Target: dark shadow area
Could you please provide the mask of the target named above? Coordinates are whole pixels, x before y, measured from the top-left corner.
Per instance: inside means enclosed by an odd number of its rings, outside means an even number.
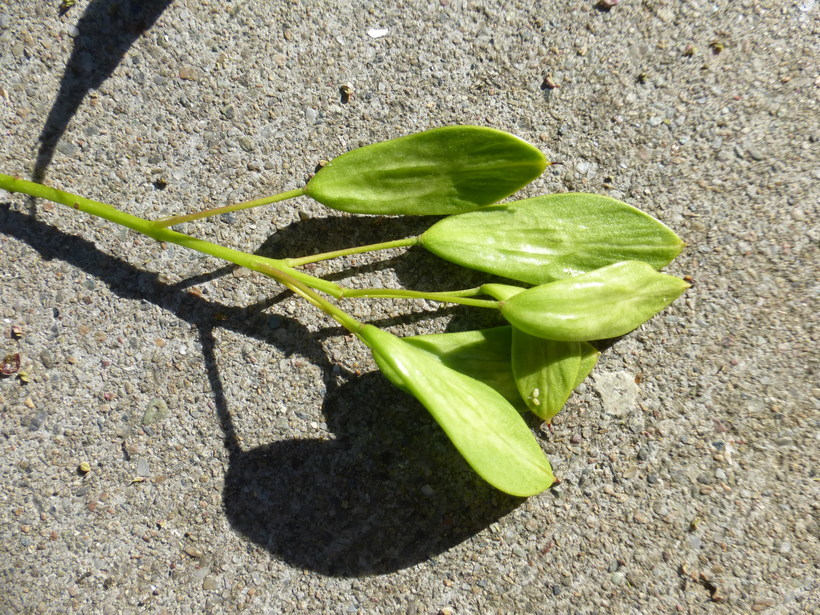
[[[53,158],[55,149],[89,90],[98,88],[105,80],[109,78],[138,37],[153,25],[161,14],[173,0],[92,0],[79,20],[76,27],[79,33],[74,40],[72,52],[65,69],[56,99],[49,112],[39,139],[40,143],[32,176],[34,182],[42,182]]]
[[[65,233],[0,203],[0,233],[26,243],[46,260],[59,259],[101,280],[119,297],[153,303],[199,329],[204,365],[211,386],[229,460],[222,500],[227,518],[235,530],[290,564],[329,575],[350,576],[387,573],[405,568],[440,553],[465,540],[515,508],[523,501],[495,490],[475,475],[424,409],[414,399],[398,391],[377,372],[356,376],[330,364],[318,339],[296,321],[285,319],[273,332],[263,311],[276,300],[243,309],[216,303],[186,291],[188,281],[174,285],[163,284],[155,273],[145,272],[98,250],[91,242]],[[216,362],[214,328],[222,327],[268,343],[286,354],[298,353],[322,368],[328,392],[322,409],[335,438],[326,440],[284,440],[245,451],[240,447]]]
[[[13,211],[0,202],[0,233],[24,242],[34,249],[46,260],[59,259],[97,278],[119,297],[150,302],[200,329],[225,328],[272,345],[288,355],[297,353],[324,367],[330,367],[324,351],[313,335],[298,322],[284,318],[275,335],[267,324],[268,316],[262,312],[271,302],[243,308],[222,304],[185,291],[183,284],[170,285],[160,281],[157,274],[140,270],[117,258],[101,252],[94,244],[82,238],[67,234],[26,214]]]
[[[393,387],[376,371],[356,378],[328,393],[323,409],[336,440],[300,440],[279,442],[240,453],[232,461],[225,483],[224,502],[231,525],[258,544],[265,545],[294,566],[313,569],[331,576],[353,576],[394,572],[433,557],[464,541],[518,506],[524,500],[500,493],[475,475],[422,406]]]
[[[420,235],[441,218],[429,216],[420,217],[408,216],[400,217],[343,216],[339,215],[325,218],[313,218],[296,222],[276,231],[256,250],[256,254],[278,259],[291,258],[390,241]],[[423,248],[416,246],[397,256],[385,252],[382,259],[372,263],[350,266],[339,272],[323,277],[335,281],[357,275],[389,269],[393,269],[404,287],[419,290],[440,291],[475,287],[487,282],[502,281],[501,278],[462,267],[441,259]],[[356,255],[349,259],[355,263]]]
[[[260,247],[256,253],[274,258],[300,257],[318,253],[400,239],[421,234],[442,217],[427,216],[421,217],[407,216],[401,217],[347,216],[339,214],[326,216],[328,217],[310,218],[294,222],[283,228],[277,230]]]

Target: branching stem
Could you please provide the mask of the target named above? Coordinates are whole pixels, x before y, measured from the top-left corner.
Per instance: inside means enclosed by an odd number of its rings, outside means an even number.
[[[336,297],[340,296],[343,289],[334,283],[312,276],[291,268],[281,261],[232,249],[165,228],[155,226],[153,222],[124,212],[110,205],[88,199],[60,190],[0,173],[0,188],[12,193],[19,192],[38,198],[42,198],[91,215],[102,218],[145,235],[157,241],[172,243],[219,258],[275,278],[270,272],[274,270],[286,273],[298,281]]]
[[[422,299],[487,308],[499,308],[499,302],[492,300],[473,299],[474,295],[482,294],[480,287],[458,291],[427,292],[398,289],[350,289],[294,269],[294,264],[304,264],[347,254],[356,254],[375,250],[414,245],[419,239],[415,237],[297,259],[279,260],[242,252],[187,235],[161,226],[154,222],[124,212],[110,205],[88,199],[57,189],[0,173],[0,188],[12,193],[23,193],[36,198],[42,198],[84,213],[99,217],[138,232],[160,242],[172,243],[237,264],[273,278],[292,290],[335,319],[355,334],[362,325],[346,313],[317,294],[313,289],[321,291],[337,299],[358,297],[412,299]]]

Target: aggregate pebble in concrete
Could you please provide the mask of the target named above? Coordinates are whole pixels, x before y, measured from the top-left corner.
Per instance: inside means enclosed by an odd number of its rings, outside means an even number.
[[[560,162],[521,194],[587,190],[627,200],[672,226],[689,245],[670,270],[695,284],[677,304],[605,351],[592,379],[581,386],[552,426],[537,433],[562,483],[529,501],[507,498],[476,479],[419,406],[384,381],[362,347],[326,318],[268,282],[175,246],[161,245],[46,203],[0,195],[0,354],[19,352],[30,381],[0,380],[0,546],[0,612],[177,613],[810,613],[818,608],[816,277],[818,234],[818,9],[813,2],[625,0],[605,11],[593,0],[547,3],[462,1],[361,3],[176,0],[83,0],[61,17],[58,0],[16,0],[0,6],[0,158],[3,172],[34,177],[148,218],[235,202],[302,186],[318,163],[358,146],[439,125],[478,123],[514,132]],[[357,219],[299,200],[185,226],[203,238],[276,256],[292,256],[419,233],[427,221]],[[312,272],[355,286],[437,287],[480,280],[413,251],[318,264]],[[384,301],[351,303],[352,313],[403,334],[482,324],[485,314]],[[636,405],[620,413],[605,405],[596,389],[605,374],[633,374]]]

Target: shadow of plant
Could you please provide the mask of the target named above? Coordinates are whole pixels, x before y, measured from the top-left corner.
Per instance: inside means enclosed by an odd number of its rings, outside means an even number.
[[[226,515],[233,529],[288,563],[329,575],[350,576],[386,573],[416,564],[465,540],[519,505],[523,500],[500,493],[476,476],[420,404],[388,383],[378,372],[358,376],[333,370],[317,337],[299,323],[285,318],[275,337],[269,329],[264,312],[275,300],[243,309],[212,302],[186,292],[190,280],[171,285],[161,282],[155,273],[145,272],[98,250],[91,242],[65,233],[0,203],[0,233],[24,242],[47,260],[58,258],[100,279],[119,297],[152,302],[197,328],[202,342],[204,367],[209,378],[229,460],[222,499]],[[265,342],[287,354],[298,352],[322,368],[328,390],[322,409],[334,438],[323,440],[284,440],[248,450],[239,447],[216,361],[213,331],[218,326]],[[467,318],[456,309],[456,318]]]
[[[55,149],[88,92],[99,87],[113,73],[137,38],[154,23],[173,0],[92,0],[77,23],[78,36],[74,39],[72,51],[64,72],[56,99],[50,110],[39,138],[40,143],[32,176],[34,182],[42,182],[53,157]]]
[[[226,514],[234,528],[295,566],[312,569],[327,575],[348,576],[388,573],[419,563],[464,541],[516,507],[523,500],[502,494],[476,476],[420,404],[397,391],[378,373],[369,373],[345,384],[328,394],[323,409],[335,440],[297,440],[278,442],[232,455],[223,495]]]
[[[257,249],[256,254],[274,258],[296,257],[395,240],[420,235],[441,218],[430,216],[380,217],[332,214],[323,218],[313,218],[293,223],[275,232]],[[467,269],[441,259],[420,247],[412,247],[396,257],[385,252],[382,259],[368,264],[349,265],[341,271],[324,276],[330,280],[338,280],[361,274],[388,269],[392,269],[405,288],[439,291],[466,288],[501,279],[487,274]],[[350,258],[355,262],[356,256]]]

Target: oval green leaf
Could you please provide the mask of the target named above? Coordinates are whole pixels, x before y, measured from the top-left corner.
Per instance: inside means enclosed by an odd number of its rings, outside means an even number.
[[[431,130],[367,146],[340,155],[316,173],[306,186],[306,194],[326,206],[351,213],[390,215],[442,215],[468,211],[503,199],[538,177],[546,167],[548,161],[540,151],[528,143],[508,133],[488,128],[469,126],[451,126]]]
[[[533,413],[549,422],[562,408],[572,392],[589,373],[597,360],[598,352],[595,348],[586,342],[548,340],[533,336],[514,328],[512,336],[512,368],[518,390],[528,407]]]
[[[462,266],[530,283],[537,284],[570,277],[626,260],[641,260],[660,270],[680,253],[684,245],[674,232],[653,217],[627,204],[608,197],[590,194],[571,193],[544,196],[484,207],[478,210],[449,217],[433,225],[421,237],[420,244],[438,256]]]
[[[501,314],[515,327],[534,336],[563,341],[580,341],[612,338],[628,333],[672,303],[690,285],[678,278],[657,272],[647,263],[635,261],[617,263],[582,275],[537,286],[515,295],[501,303]]]
[[[460,332],[414,336],[401,338],[406,342],[427,353],[448,367],[488,385],[497,391],[514,406],[521,407],[523,403],[514,379],[511,364],[511,326],[507,325],[488,329]]]
[[[370,348],[376,361],[386,377],[418,399],[436,420],[460,453],[474,470],[491,485],[509,494],[524,497],[536,494],[548,488],[554,480],[549,463],[531,431],[516,410],[497,392],[489,386],[443,365],[425,352],[398,338],[371,325],[366,325],[357,334]]]

